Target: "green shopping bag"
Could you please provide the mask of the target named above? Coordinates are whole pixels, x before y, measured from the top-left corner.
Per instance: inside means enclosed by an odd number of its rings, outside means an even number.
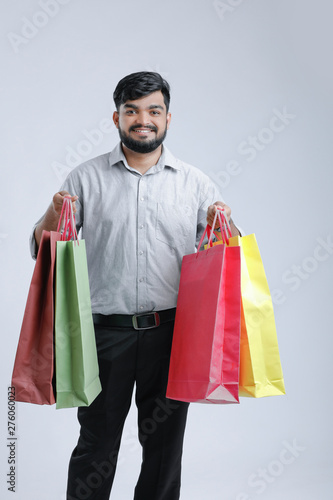
[[[55,320],[55,353],[56,375],[56,409],[82,406],[89,406],[101,390],[94,327],[92,318],[85,240],[75,240],[73,241],[58,241],[56,251]]]

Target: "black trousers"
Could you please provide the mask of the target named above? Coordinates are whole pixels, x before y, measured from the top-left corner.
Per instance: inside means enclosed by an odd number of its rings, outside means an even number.
[[[95,326],[102,392],[90,406],[78,408],[78,419],[81,425],[79,439],[70,459],[68,479],[67,500],[108,500],[114,478],[123,427],[130,407],[134,385],[136,385],[135,399],[138,410],[138,435],[142,448],[142,463],[141,470],[134,494],[134,500],[178,500],[180,495],[181,458],[188,407],[187,403],[170,400],[165,397],[174,322],[170,322],[153,329],[139,331],[132,329]]]

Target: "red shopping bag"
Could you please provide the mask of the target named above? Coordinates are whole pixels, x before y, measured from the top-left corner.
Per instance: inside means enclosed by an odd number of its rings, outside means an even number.
[[[55,404],[55,398],[52,383],[54,368],[53,332],[54,324],[54,295],[53,286],[56,243],[61,237],[60,233],[43,231],[29,291],[21,329],[12,376],[12,384],[15,388],[15,400],[37,404]]]
[[[239,403],[239,371],[241,294],[240,283],[240,251],[238,247],[230,247],[219,245],[184,257],[182,263],[180,283],[170,364],[168,384],[166,396],[171,399],[190,402],[211,403]],[[209,225],[204,232],[209,232]]]

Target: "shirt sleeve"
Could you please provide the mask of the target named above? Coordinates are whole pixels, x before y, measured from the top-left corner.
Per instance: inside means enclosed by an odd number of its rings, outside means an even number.
[[[31,256],[34,260],[36,260],[38,251],[36,242],[35,237],[35,230],[37,226],[42,219],[44,217],[41,217],[34,225],[31,232],[29,239],[29,245]]]

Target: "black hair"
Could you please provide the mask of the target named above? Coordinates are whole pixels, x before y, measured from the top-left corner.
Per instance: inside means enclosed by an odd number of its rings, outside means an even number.
[[[168,113],[170,101],[170,87],[167,81],[162,78],[161,75],[155,72],[150,72],[147,71],[143,72],[138,72],[128,75],[119,81],[113,94],[113,98],[118,112],[119,111],[120,105],[129,100],[134,100],[148,95],[156,91],[161,91],[163,95],[166,108]]]

